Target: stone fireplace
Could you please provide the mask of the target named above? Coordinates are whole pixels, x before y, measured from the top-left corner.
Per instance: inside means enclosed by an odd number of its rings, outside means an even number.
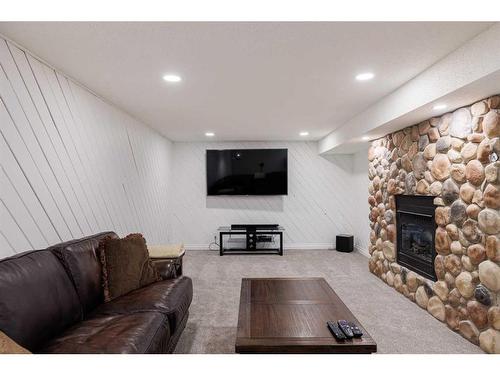
[[[490,353],[500,353],[500,160],[500,96],[493,96],[471,105],[406,128],[373,141],[368,152],[368,160],[370,223],[369,270],[395,289],[452,329]]]
[[[433,202],[433,197],[409,195],[396,195],[396,202],[397,244],[397,254],[396,259],[397,263],[431,280],[436,280],[434,268],[435,251],[434,240],[434,236],[436,227],[434,213],[435,208]]]

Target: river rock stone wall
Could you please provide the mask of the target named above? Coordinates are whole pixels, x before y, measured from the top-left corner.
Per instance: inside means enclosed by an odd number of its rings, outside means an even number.
[[[373,141],[368,153],[369,166],[370,246],[369,268],[371,272],[454,330],[489,353],[500,353],[500,161],[500,96],[494,96],[442,116],[430,119]],[[424,195],[434,196],[436,228],[435,245],[437,255],[435,259],[436,282],[427,279],[399,265],[396,261],[395,194]]]

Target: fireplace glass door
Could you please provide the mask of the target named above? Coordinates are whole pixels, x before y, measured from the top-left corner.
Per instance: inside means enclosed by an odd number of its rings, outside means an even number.
[[[435,249],[434,243],[435,237],[435,231],[434,206],[432,201],[432,197],[408,196],[399,196],[397,200],[397,262],[406,267],[429,279],[436,280],[434,267]]]
[[[410,214],[402,214],[401,219],[403,222],[401,226],[401,252],[419,259],[425,262],[432,262],[433,244],[433,230],[432,225],[428,225],[425,219],[418,215],[411,215],[411,218],[404,218]]]

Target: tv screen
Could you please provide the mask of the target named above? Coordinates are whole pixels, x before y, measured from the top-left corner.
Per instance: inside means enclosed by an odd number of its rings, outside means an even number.
[[[230,149],[228,150],[207,150],[206,155],[207,177],[207,195],[287,195],[287,149]]]

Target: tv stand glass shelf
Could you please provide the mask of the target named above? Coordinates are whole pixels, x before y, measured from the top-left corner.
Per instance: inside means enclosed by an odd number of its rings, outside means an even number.
[[[218,228],[219,236],[219,242],[220,256],[227,254],[272,254],[283,255],[283,238],[284,228],[280,226],[273,228],[261,228],[255,227],[244,229],[233,229],[229,226],[223,226]]]

